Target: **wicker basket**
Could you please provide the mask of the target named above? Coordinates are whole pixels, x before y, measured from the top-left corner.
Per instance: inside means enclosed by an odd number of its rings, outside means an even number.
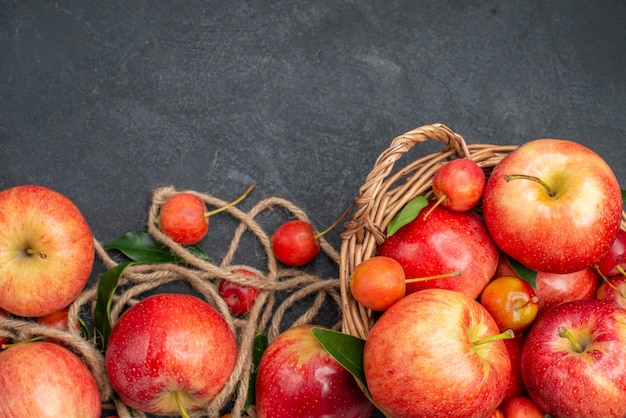
[[[420,194],[428,198],[432,196],[432,178],[437,169],[450,159],[466,157],[476,162],[488,176],[493,167],[518,146],[503,146],[483,144],[467,144],[463,138],[444,124],[437,124],[421,126],[395,138],[387,149],[380,154],[361,188],[356,203],[356,209],[350,221],[345,224],[340,253],[340,270],[339,274],[343,317],[342,328],[343,332],[362,338],[366,338],[374,321],[373,312],[363,307],[352,297],[349,286],[349,278],[355,266],[376,254],[377,248],[384,240],[387,225],[398,211],[410,200]],[[443,150],[402,164],[397,164],[401,157],[415,145],[430,140],[440,141],[443,145]]]

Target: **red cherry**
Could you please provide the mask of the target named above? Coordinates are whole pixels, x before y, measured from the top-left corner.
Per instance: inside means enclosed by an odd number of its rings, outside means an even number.
[[[231,313],[235,315],[243,315],[247,314],[254,304],[260,291],[259,289],[251,286],[241,284],[225,279],[221,279],[218,287],[218,291],[220,295],[225,301]],[[250,277],[257,277],[256,274],[248,270],[242,269],[238,269],[233,272]]]
[[[597,262],[597,267],[602,274],[607,277],[617,276],[619,274],[624,274],[624,268],[626,268],[626,231],[619,229],[615,240],[607,253]]]
[[[176,242],[182,245],[190,245],[195,244],[202,240],[207,234],[209,226],[209,218],[205,216],[206,208],[204,201],[194,194],[182,192],[175,195],[168,199],[160,208],[159,226],[162,231]]]
[[[273,252],[277,259],[284,264],[290,266],[300,266],[309,263],[314,260],[320,250],[320,243],[314,228],[310,223],[298,219],[288,221],[279,226],[271,237]]]

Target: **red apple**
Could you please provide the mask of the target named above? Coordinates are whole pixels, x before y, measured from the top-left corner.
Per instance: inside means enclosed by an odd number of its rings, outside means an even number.
[[[609,278],[600,285],[596,293],[596,298],[600,300],[605,300],[622,309],[626,309],[626,277],[621,275],[611,278]]]
[[[231,313],[235,315],[243,315],[247,314],[254,304],[260,291],[258,288],[238,283],[225,279],[221,279],[218,288],[218,292],[225,301]],[[233,272],[250,277],[257,277],[255,273],[244,269],[238,269]]]
[[[0,353],[0,416],[4,417],[19,418],[23,417],[54,418],[62,417],[67,418],[100,418],[102,410],[99,388],[93,375],[87,367],[74,353],[59,345],[48,342],[40,341],[38,342],[24,342],[11,345]]]
[[[373,406],[360,389],[352,375],[343,368],[319,343],[311,331],[312,325],[294,326],[283,332],[268,345],[261,358],[256,379],[256,407],[258,418],[308,417],[313,418],[330,417],[363,418],[370,417],[374,410]]]
[[[511,374],[505,393],[503,400],[504,401],[512,397],[526,395],[526,390],[521,375],[521,356],[525,339],[525,333],[517,333],[515,338],[507,339],[503,340],[511,363]]]
[[[401,264],[408,279],[424,278],[441,275],[451,275],[448,277],[419,281],[407,284],[406,289],[407,294],[426,288],[439,288],[459,291],[473,299],[477,298],[485,286],[491,279],[497,267],[499,252],[489,235],[482,219],[473,212],[456,212],[439,206],[430,212],[431,202],[415,219],[398,230],[380,245],[377,255],[391,257]],[[460,276],[453,276],[456,271]]]
[[[154,414],[172,414],[201,408],[218,394],[228,380],[236,362],[237,347],[233,332],[219,312],[204,301],[194,296],[185,294],[157,294],[146,298],[129,308],[120,318],[111,331],[106,350],[106,369],[112,385],[121,400],[131,408]]]
[[[79,210],[72,201],[62,194],[47,188],[35,185],[23,185],[0,191],[0,307],[18,316],[35,317],[42,316],[62,309],[69,305],[83,289],[89,278],[95,257],[93,237],[89,226]]]
[[[597,272],[592,268],[582,270],[567,274],[560,274],[541,272],[537,272],[535,291],[539,300],[539,316],[550,308],[562,302],[583,299],[591,299],[595,297],[598,288],[600,284],[601,279]]]
[[[616,276],[624,273],[626,266],[626,231],[620,228],[618,231],[616,238],[606,254],[601,257],[597,264],[598,269],[604,276],[609,277]]]
[[[525,396],[516,396],[504,401],[500,408],[503,414],[503,418],[544,418],[544,412],[529,398]]]
[[[406,296],[382,314],[372,327],[366,340],[363,355],[363,366],[369,391],[374,401],[391,418],[419,417],[489,417],[503,399],[510,377],[511,365],[507,351],[496,323],[483,306],[460,292],[441,289],[425,289]]]
[[[526,339],[522,354],[521,365],[522,377],[531,399],[535,402],[537,406],[550,415],[560,417],[588,417],[623,418],[626,414],[626,365],[626,311],[617,308],[607,302],[594,299],[588,299],[561,303],[549,310],[536,320]]]
[[[592,267],[607,251],[615,239],[620,224],[622,211],[622,199],[620,186],[611,168],[599,155],[580,144],[572,141],[547,139],[540,139],[525,143],[502,159],[493,170],[487,182],[482,203],[485,222],[496,244],[506,253],[530,269],[554,273],[569,273]]]

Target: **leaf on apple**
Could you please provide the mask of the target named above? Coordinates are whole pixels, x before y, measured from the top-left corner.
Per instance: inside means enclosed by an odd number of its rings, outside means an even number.
[[[264,352],[268,345],[268,340],[267,336],[257,331],[253,344],[252,352],[253,370],[250,376],[248,391],[246,401],[244,406],[244,410],[247,410],[251,405],[255,404],[256,400],[255,396],[256,390],[255,386],[257,373],[261,358]]]
[[[147,264],[173,263],[180,264],[185,262],[182,258],[172,253],[169,248],[156,241],[144,228],[140,230],[131,231],[104,245],[104,250],[117,250],[121,252],[131,260]],[[185,246],[193,255],[211,263],[214,261],[197,245]]]
[[[536,290],[536,285],[537,271],[528,268],[516,260],[506,255],[507,260],[511,267],[520,277],[531,285]]]
[[[94,325],[97,345],[102,352],[105,351],[112,326],[110,319],[110,313],[112,300],[118,285],[120,278],[128,266],[138,263],[134,262],[126,262],[113,267],[104,273],[98,283],[98,294],[96,304],[94,311]]]
[[[392,218],[387,227],[387,237],[391,236],[403,226],[414,220],[424,208],[428,205],[428,201],[425,197],[420,195],[408,201],[404,207]]]
[[[312,331],[315,337],[325,350],[349,372],[356,378],[359,383],[366,387],[365,375],[363,368],[363,351],[365,340],[359,338],[348,334],[333,330],[314,327]]]

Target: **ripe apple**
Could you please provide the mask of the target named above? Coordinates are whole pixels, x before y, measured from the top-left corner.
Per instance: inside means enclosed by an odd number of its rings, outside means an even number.
[[[105,356],[106,368],[111,384],[121,400],[131,408],[154,414],[172,414],[201,408],[216,396],[228,380],[236,362],[237,347],[233,332],[219,312],[204,301],[192,295],[163,293],[147,297],[128,309],[113,327],[109,338]]]
[[[507,339],[503,340],[511,363],[511,374],[505,393],[503,401],[513,397],[525,395],[527,394],[521,375],[521,356],[526,334],[522,332],[516,333],[515,338]]]
[[[605,300],[622,309],[626,309],[626,277],[621,275],[606,279],[598,288],[596,295],[596,298],[600,300]]]
[[[535,291],[539,299],[539,310],[538,315],[542,314],[552,307],[562,302],[583,299],[590,299],[594,298],[601,281],[601,279],[597,272],[592,268],[589,268],[567,274],[561,274],[542,272],[537,272]]]
[[[379,247],[377,255],[391,257],[401,264],[408,279],[424,278],[441,275],[450,276],[439,278],[412,282],[407,284],[405,293],[409,294],[421,289],[432,288],[440,288],[458,291],[474,299],[478,297],[495,272],[498,263],[499,251],[490,237],[482,219],[473,212],[455,212],[439,205],[430,212],[433,203],[429,203],[414,220],[405,225],[384,241]],[[455,276],[455,272],[461,275]]]
[[[442,289],[425,289],[406,296],[382,314],[371,329],[365,343],[363,355],[363,366],[370,394],[380,409],[392,418],[417,417],[489,417],[503,399],[510,378],[511,364],[504,342],[498,339],[510,338],[510,334],[501,334],[495,322],[483,306],[473,299],[459,292]]]
[[[36,342],[22,342],[13,344],[0,352],[0,416],[16,418],[24,417],[53,418],[63,417],[72,418],[100,418],[102,411],[100,392],[94,376],[84,363],[72,352],[62,346],[49,342],[40,341]]]
[[[550,309],[538,319],[528,333],[522,353],[521,364],[522,377],[530,397],[540,409],[552,416],[563,417],[588,417],[623,418],[626,414],[626,367],[626,312],[605,301],[593,299],[564,302]]]
[[[485,222],[496,244],[506,253],[530,269],[554,273],[569,273],[592,267],[607,251],[616,238],[622,215],[622,199],[620,186],[611,168],[598,154],[578,143],[565,140],[539,139],[525,143],[502,159],[493,170],[487,182],[482,203]]]
[[[365,396],[357,384],[355,378],[328,353],[319,343],[311,331],[312,324],[291,327],[283,332],[268,345],[261,358],[256,379],[256,408],[258,418],[310,417],[330,417],[363,418],[370,417],[374,410],[374,406]]]
[[[516,396],[504,401],[500,407],[504,418],[544,418],[544,413],[531,399],[526,396]]]
[[[83,289],[89,278],[95,257],[93,236],[89,226],[80,211],[69,198],[51,189],[35,185],[22,185],[0,191],[0,307],[18,316],[33,317],[42,316],[65,308],[74,300]]]
[[[261,290],[255,287],[238,283],[225,279],[221,279],[218,286],[218,292],[225,301],[231,313],[235,315],[243,315],[247,314],[254,304],[259,293]],[[238,269],[233,272],[250,277],[257,277],[255,273],[245,269]]]
[[[406,292],[406,281],[404,271],[401,264],[392,258],[383,256],[375,256],[359,263],[354,269],[351,276],[349,285],[352,294],[356,301],[366,308],[378,311],[382,311],[388,309],[391,305],[405,296]]]

